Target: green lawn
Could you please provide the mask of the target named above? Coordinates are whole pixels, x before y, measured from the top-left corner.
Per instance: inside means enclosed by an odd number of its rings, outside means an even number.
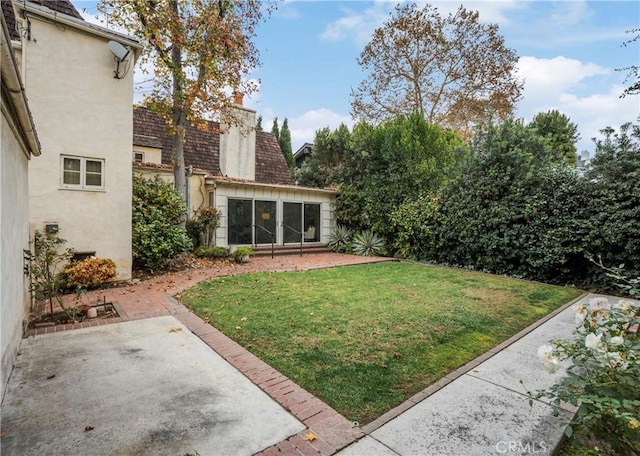
[[[368,423],[396,405],[580,294],[578,290],[509,279],[485,274],[404,262],[389,262],[301,272],[249,274],[212,279],[181,294],[183,303],[269,364],[352,420]]]

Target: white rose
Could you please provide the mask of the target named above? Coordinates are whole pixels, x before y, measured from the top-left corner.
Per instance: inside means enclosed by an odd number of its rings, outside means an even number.
[[[622,345],[624,342],[624,340],[622,336],[615,336],[610,339],[610,344],[613,345]]]
[[[601,342],[602,334],[595,335],[594,333],[589,333],[585,338],[585,347],[591,349],[598,349],[601,344]]]

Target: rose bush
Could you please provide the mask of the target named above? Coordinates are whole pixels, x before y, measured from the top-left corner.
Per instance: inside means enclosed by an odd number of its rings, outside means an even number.
[[[547,390],[538,391],[534,398],[551,398],[557,414],[562,400],[578,407],[578,411],[565,430],[566,435],[582,445],[588,437],[608,443],[616,454],[637,454],[640,450],[640,340],[638,333],[640,306],[634,301],[621,299],[614,303],[603,297],[590,299],[588,305],[580,304],[575,307],[576,337],[573,341],[554,341],[552,345],[544,345],[538,348],[538,355],[547,371],[555,373],[561,361],[568,360],[572,363],[567,370],[567,377]]]

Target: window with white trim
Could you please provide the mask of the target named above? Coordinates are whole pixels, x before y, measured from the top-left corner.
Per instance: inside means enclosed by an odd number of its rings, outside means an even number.
[[[67,189],[94,190],[104,190],[104,160],[100,159],[80,157],[62,156],[62,166],[61,187]]]
[[[145,161],[144,158],[144,152],[133,151],[133,161],[136,162],[142,163]]]

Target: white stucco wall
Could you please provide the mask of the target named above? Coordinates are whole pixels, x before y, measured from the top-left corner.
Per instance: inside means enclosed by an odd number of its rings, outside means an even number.
[[[135,146],[134,144],[133,149],[134,154],[138,152],[143,154],[144,158],[143,163],[147,163],[162,164],[162,150],[157,148],[148,147],[142,146]]]
[[[7,119],[2,115],[1,125],[0,192],[0,292],[1,317],[0,321],[1,379],[0,399],[4,393],[4,388],[9,376],[22,334],[22,322],[27,316],[29,304],[27,291],[28,283],[23,273],[23,249],[29,249],[28,210],[28,159],[15,137]]]
[[[272,201],[277,202],[276,207],[278,224],[276,244],[281,244],[283,237],[281,222],[282,222],[283,202],[320,203],[320,215],[321,219],[320,242],[326,244],[329,240],[329,234],[336,224],[334,207],[335,201],[335,193],[300,187],[255,186],[243,184],[229,183],[217,183],[215,191],[215,199],[216,207],[221,210],[220,228],[218,228],[216,235],[216,245],[229,247],[227,234],[228,212],[228,198],[235,198]]]
[[[223,125],[220,137],[220,170],[223,175],[232,178],[243,179],[251,181],[255,180],[255,153],[256,135],[255,131],[256,111],[237,105],[234,108],[234,116],[236,117],[237,125]]]
[[[117,266],[118,279],[129,279],[131,274],[131,170],[133,69],[122,79],[114,79],[115,61],[107,46],[107,38],[92,35],[69,26],[59,27],[52,23],[30,16],[30,40],[23,39],[22,48],[24,82],[44,154],[29,168],[30,218],[33,229],[43,230],[46,222],[58,222],[60,237],[67,240],[67,246],[80,251],[95,251],[97,256],[114,260]],[[104,159],[104,191],[67,190],[61,188],[61,158],[62,154],[71,156]]]

